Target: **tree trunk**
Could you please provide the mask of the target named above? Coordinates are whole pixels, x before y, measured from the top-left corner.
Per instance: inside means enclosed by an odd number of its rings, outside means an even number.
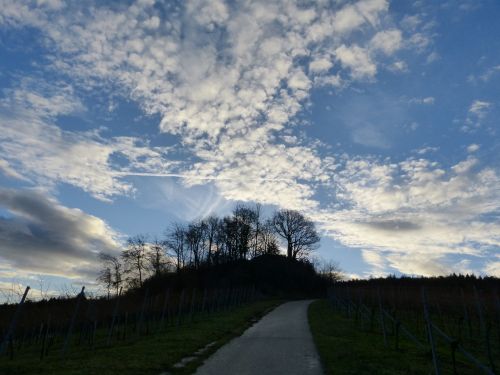
[[[291,239],[288,239],[287,242],[287,257],[288,259],[292,259],[293,254],[292,251],[292,243]]]

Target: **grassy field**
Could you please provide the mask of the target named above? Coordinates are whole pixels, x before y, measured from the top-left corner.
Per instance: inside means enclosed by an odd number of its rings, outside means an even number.
[[[88,349],[72,350],[64,363],[56,353],[41,361],[35,353],[26,353],[11,361],[3,357],[0,362],[0,371],[1,375],[46,374],[56,375],[87,374],[118,374],[122,375],[133,374],[158,374],[166,370],[171,374],[189,374],[208,356],[223,344],[233,337],[239,335],[254,321],[279,304],[281,301],[272,300],[258,302],[208,316],[199,316],[194,322],[185,324],[178,327],[167,327],[163,333],[143,337],[127,343],[121,343],[109,348],[97,347],[92,354]],[[213,341],[217,343],[196,359],[183,368],[178,369],[171,367],[187,356],[191,355]]]
[[[309,321],[312,333],[318,350],[321,357],[326,374],[432,374],[433,369],[430,354],[417,349],[403,339],[400,342],[400,349],[396,350],[392,347],[385,347],[380,333],[361,332],[354,324],[354,322],[334,312],[326,300],[319,300],[311,304],[309,310]]]

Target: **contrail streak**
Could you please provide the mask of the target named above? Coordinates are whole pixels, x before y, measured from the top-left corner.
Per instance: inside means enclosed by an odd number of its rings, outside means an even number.
[[[115,172],[115,175],[122,176],[131,176],[154,177],[170,177],[184,179],[212,180],[231,181],[238,180],[235,178],[228,178],[217,176],[197,176],[180,174],[170,173],[159,173],[137,172]],[[246,178],[246,180],[255,181],[275,181],[292,182],[292,179],[282,178],[266,178]]]

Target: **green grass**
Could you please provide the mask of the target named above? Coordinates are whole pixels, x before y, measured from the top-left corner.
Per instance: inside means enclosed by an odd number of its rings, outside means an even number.
[[[390,339],[388,348],[384,346],[383,338],[380,333],[362,331],[356,326],[354,321],[334,312],[327,300],[318,300],[311,304],[309,310],[309,322],[316,346],[321,357],[326,374],[385,374],[389,375],[396,374],[433,374],[433,369],[430,354],[417,349],[410,343],[401,338],[400,342],[400,349],[396,350]]]
[[[255,320],[280,303],[275,300],[258,302],[228,311],[206,316],[198,316],[194,322],[185,324],[178,327],[167,327],[164,332],[143,337],[127,343],[118,343],[110,348],[98,347],[92,354],[89,350],[76,348],[70,352],[64,362],[55,352],[41,362],[35,352],[22,354],[11,361],[4,357],[0,362],[0,371],[1,375],[46,374],[56,375],[97,374],[118,374],[122,375],[133,374],[153,374],[157,375],[164,371],[174,374],[185,374],[192,373],[202,360],[211,354],[227,341],[240,334]],[[217,343],[201,356],[182,369],[176,369],[171,367],[183,358],[191,355],[197,350],[214,341]]]

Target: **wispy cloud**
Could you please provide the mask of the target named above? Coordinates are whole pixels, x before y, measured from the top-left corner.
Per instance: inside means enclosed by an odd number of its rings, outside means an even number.
[[[132,185],[120,178],[128,174],[152,171],[158,173],[167,172],[174,163],[167,161],[166,149],[149,147],[146,141],[132,137],[117,137],[105,139],[96,131],[83,132],[62,130],[55,123],[54,118],[62,114],[68,114],[84,110],[82,103],[72,95],[72,89],[66,85],[61,89],[42,83],[41,87],[28,88],[24,85],[5,92],[5,96],[0,102],[0,155],[3,159],[0,164],[0,169],[8,176],[25,180],[31,180],[42,186],[50,187],[57,183],[62,182],[74,185],[88,192],[97,198],[107,200],[116,195],[130,194],[133,190]],[[121,156],[126,161],[126,165],[113,165],[113,157]]]
[[[484,118],[487,114],[492,105],[492,103],[487,101],[478,100],[474,100],[469,109],[469,114],[471,114],[475,116],[479,119],[480,119]]]
[[[429,97],[415,98],[410,98],[408,101],[409,104],[414,104],[433,105],[435,102],[435,98],[431,96],[427,96]]]
[[[468,110],[467,116],[465,120],[465,124],[461,128],[462,131],[467,132],[472,132],[476,130],[480,127],[482,122],[487,116],[491,109],[493,105],[491,102],[482,100],[474,100],[470,106]]]

